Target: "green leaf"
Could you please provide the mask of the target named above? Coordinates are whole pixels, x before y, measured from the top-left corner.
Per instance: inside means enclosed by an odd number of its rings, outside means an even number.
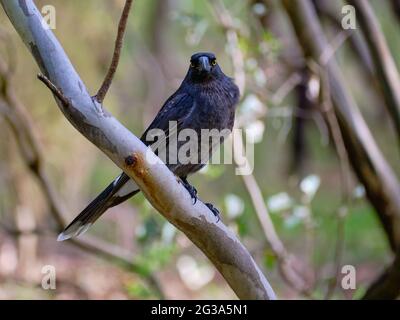
[[[276,268],[277,263],[277,259],[275,255],[272,251],[268,251],[265,253],[264,260],[264,264],[267,269],[272,270]]]

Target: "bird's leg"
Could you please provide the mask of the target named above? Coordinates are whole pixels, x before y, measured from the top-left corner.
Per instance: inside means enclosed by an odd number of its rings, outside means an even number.
[[[205,204],[216,217],[217,218],[217,222],[221,221],[220,220],[220,214],[219,210],[210,203],[205,203]]]
[[[191,185],[187,180],[187,177],[181,177],[181,182],[183,185],[187,190],[191,196],[193,201],[193,205],[197,202],[198,198],[197,196],[197,192],[196,188]],[[220,220],[220,214],[219,210],[210,203],[204,203],[215,216],[217,218],[217,222],[221,221]]]
[[[197,192],[196,188],[191,185],[187,180],[187,177],[181,177],[181,181],[183,185],[187,190],[191,196],[193,201],[193,206],[197,201]]]

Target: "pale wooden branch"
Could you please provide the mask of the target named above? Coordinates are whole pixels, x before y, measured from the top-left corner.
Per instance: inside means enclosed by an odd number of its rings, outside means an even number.
[[[95,97],[98,103],[102,103],[105,97],[112,82],[115,73],[117,69],[120,57],[122,47],[123,43],[123,39],[125,31],[130,10],[133,0],[126,0],[121,17],[119,22],[117,36],[115,42],[113,57],[107,73],[103,82]]]
[[[221,222],[217,222],[213,213],[200,201],[193,205],[191,197],[170,170],[160,161],[156,161],[155,155],[135,136],[106,111],[98,102],[89,95],[82,81],[69,60],[60,44],[51,31],[42,27],[42,17],[32,0],[20,1],[13,1],[1,0],[1,4],[18,33],[35,58],[42,72],[71,104],[65,106],[56,99],[61,110],[67,118],[84,136],[101,150],[118,166],[135,181],[151,204],[169,221],[188,236],[191,241],[203,251],[219,271],[239,298],[246,299],[275,299],[275,294],[265,277],[249,253],[234,234]]]
[[[384,35],[382,31],[378,20],[374,13],[372,8],[367,0],[348,0],[348,2],[356,8],[357,20],[361,24],[361,29],[368,45],[371,55],[378,84],[379,84],[383,92],[383,96],[386,102],[386,106],[397,131],[398,142],[400,143],[400,77],[394,60],[392,56]]]
[[[0,96],[0,114],[7,122],[15,138],[22,158],[26,166],[37,179],[42,192],[50,209],[50,213],[53,217],[57,224],[56,231],[59,232],[65,229],[67,212],[65,204],[58,194],[45,169],[43,152],[38,141],[37,134],[32,125],[32,121],[24,106],[18,98],[11,84],[11,74],[8,72],[4,62],[0,56],[0,81],[4,84]],[[131,271],[136,273],[141,274],[141,268],[135,261],[134,257],[128,252],[119,247],[90,236],[86,236],[79,239],[72,239],[71,244],[85,251],[119,263]],[[152,274],[142,278],[159,298],[165,298],[164,294],[156,278]]]

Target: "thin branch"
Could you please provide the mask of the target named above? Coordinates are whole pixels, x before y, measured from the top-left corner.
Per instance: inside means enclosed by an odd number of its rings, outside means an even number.
[[[356,103],[344,85],[345,81],[335,60],[331,58],[325,66],[331,90],[332,101],[346,148],[353,170],[366,190],[367,197],[376,210],[384,227],[390,243],[394,250],[400,242],[400,229],[396,226],[400,226],[400,185],[393,170],[384,157],[374,139]],[[320,63],[320,57],[328,44],[315,11],[308,1],[292,1],[284,0],[283,4],[296,32],[298,40],[306,57],[311,58]]]
[[[355,30],[346,30],[351,34],[349,38],[349,42],[350,46],[354,52],[357,56],[356,62],[359,62],[369,79],[375,82],[376,80],[373,76],[373,69],[371,56],[367,46],[361,34]],[[313,4],[318,14],[321,18],[321,20],[327,20],[332,27],[334,32],[339,33],[343,32],[343,29],[341,25],[341,16],[337,15],[340,10],[340,3],[332,1],[328,1],[312,0]]]
[[[351,36],[351,32],[345,31],[340,31],[335,37],[327,47],[322,52],[320,57],[320,61],[322,65],[326,65],[332,57],[334,57],[336,53],[341,47],[346,40]]]
[[[275,294],[269,283],[247,250],[232,231],[221,222],[217,222],[214,215],[205,204],[200,201],[193,205],[191,197],[186,190],[177,180],[175,175],[142,142],[110,114],[89,95],[82,81],[52,31],[44,29],[41,22],[42,17],[32,0],[26,0],[21,7],[21,2],[0,1],[10,20],[24,42],[31,51],[43,73],[73,105],[65,109],[57,98],[58,105],[72,125],[80,131],[84,136],[101,150],[131,178],[135,181],[149,202],[170,222],[187,235],[190,240],[207,256],[222,275],[239,298],[246,299],[276,299]]]
[[[44,75],[39,73],[37,76],[38,79],[43,82],[54,95],[60,100],[64,107],[72,106],[71,105],[71,103],[57,87]]]
[[[119,22],[117,36],[115,42],[113,57],[107,73],[103,82],[95,97],[98,103],[102,103],[106,94],[110,87],[119,62],[122,47],[123,43],[123,39],[125,31],[130,10],[133,0],[126,0]]]
[[[283,101],[288,95],[297,85],[301,83],[302,79],[301,73],[296,71],[291,73],[286,80],[281,84],[275,92],[270,99],[270,102],[274,105],[280,105]]]
[[[383,156],[374,139],[355,102],[343,84],[345,82],[334,59],[331,59],[324,68],[326,72],[329,83],[333,105],[350,163],[360,182],[364,185],[368,199],[375,208],[384,228],[393,252],[398,252],[400,244],[400,187],[396,175]],[[283,4],[290,19],[300,44],[306,57],[319,61],[322,51],[328,45],[313,7],[306,1],[294,1],[284,0]],[[398,280],[396,289],[400,292],[400,284]]]
[[[397,139],[400,144],[400,77],[394,60],[392,56],[378,21],[368,1],[364,0],[349,0],[347,1],[357,9],[357,21],[359,21],[365,38],[371,53],[376,75],[384,96],[386,102],[386,106],[397,131]]]
[[[50,208],[50,212],[57,224],[56,231],[59,232],[65,228],[67,212],[65,205],[56,190],[44,167],[44,157],[37,136],[26,108],[17,97],[11,84],[10,73],[6,72],[6,69],[1,67],[5,65],[0,56],[0,80],[4,82],[5,88],[1,94],[4,102],[0,98],[0,113],[8,124],[17,142],[21,156],[26,166],[38,181],[41,189]],[[155,277],[151,275],[143,277],[140,266],[136,263],[134,257],[124,250],[117,246],[105,242],[97,238],[86,236],[79,239],[73,239],[70,243],[88,252],[120,263],[126,268],[132,272],[138,273],[159,298],[165,297],[163,292]],[[70,103],[57,88],[43,75],[37,76],[48,86],[59,100],[66,104]]]
[[[276,256],[278,260],[280,270],[283,278],[292,288],[308,297],[310,296],[309,287],[305,279],[304,275],[295,268],[297,260],[296,257],[288,252],[276,231],[269,212],[265,204],[261,191],[253,174],[242,175],[242,178],[248,193],[252,201],[253,206],[266,238],[273,252]]]
[[[400,246],[397,252],[391,265],[370,285],[362,299],[365,300],[384,300],[395,299],[399,297],[400,293]]]
[[[130,272],[134,272],[140,275],[143,280],[159,299],[165,299],[164,294],[156,278],[152,275],[150,275],[143,277],[141,272],[139,266],[134,263],[134,257],[120,248],[105,242],[97,238],[89,237],[87,236],[81,240],[73,239],[70,243],[76,247],[96,257],[101,257],[107,260],[111,260],[125,268]],[[49,236],[54,239],[57,235],[55,233],[48,230],[40,229],[35,229],[27,231],[20,230],[0,222],[0,228],[12,236],[31,235],[43,236],[41,237]]]
[[[392,9],[396,15],[397,19],[397,22],[400,23],[400,0],[391,0],[391,3]]]
[[[329,282],[325,296],[325,300],[330,299],[336,288],[339,279],[342,261],[344,246],[344,227],[345,227],[344,223],[348,210],[351,205],[351,171],[350,164],[338,121],[335,114],[332,102],[328,76],[324,68],[317,64],[315,64],[315,72],[319,75],[320,81],[320,111],[323,116],[328,126],[337,155],[339,160],[341,176],[342,194],[342,202],[347,206],[346,208],[342,206],[337,210],[337,233],[334,254],[334,271],[330,281]]]
[[[384,92],[381,90],[382,86],[375,74],[373,61],[372,60],[371,54],[362,33],[357,30],[348,30],[351,34],[348,41],[349,45],[355,56],[354,62],[359,64],[364,82],[369,84],[374,90],[378,96],[382,98],[375,102],[375,108],[381,115],[381,111],[385,108]],[[336,3],[335,1],[326,1],[312,0],[318,14],[321,18],[321,20],[327,20],[332,28],[332,31],[339,33],[344,31],[341,25],[341,16],[337,14],[340,12],[340,3]]]
[[[308,287],[303,275],[300,274],[294,267],[296,258],[287,251],[283,243],[279,237],[276,231],[268,210],[264,202],[261,190],[253,174],[242,174],[241,177],[252,202],[255,211],[262,228],[267,241],[278,260],[281,273],[286,282],[297,291],[298,291],[309,297]],[[233,20],[230,14],[224,6],[222,1],[210,1],[215,16],[220,25],[225,31],[228,44],[230,49],[230,53],[234,68],[234,78],[241,92],[245,92],[246,82],[246,77],[244,69],[244,58],[238,43],[238,35],[233,25]],[[236,166],[241,161],[249,162],[247,158],[241,154],[241,150],[244,150],[244,145],[242,135],[234,135],[234,142],[233,153]],[[236,123],[242,122],[239,118]]]
[[[42,191],[51,210],[50,211],[57,223],[57,232],[62,231],[66,225],[65,220],[66,214],[66,210],[42,166],[42,162],[37,159],[33,159],[29,157],[25,146],[30,144],[23,137],[28,131],[26,126],[22,127],[21,117],[15,114],[15,108],[13,111],[10,107],[6,107],[0,100],[0,106],[2,110],[7,108],[6,113],[2,113],[11,128],[18,143],[22,157],[27,167],[38,180]],[[97,238],[86,236],[79,239],[72,239],[71,244],[95,255],[110,259],[123,264],[123,266],[132,272],[139,273],[142,277],[140,265],[135,264],[134,257],[124,250],[119,247],[107,243]],[[144,281],[148,281],[149,285],[160,298],[164,297],[162,290],[154,276],[150,275],[148,277],[144,277]],[[40,154],[39,150],[34,150],[28,153]],[[33,137],[33,133],[28,133],[31,139]],[[29,146],[33,147],[34,143]]]
[[[223,2],[218,0],[210,0],[212,12],[221,26],[225,32],[227,40],[229,47],[229,53],[231,57],[234,68],[234,75],[235,81],[242,95],[243,95],[245,91],[246,81],[246,76],[244,70],[244,59],[242,51],[238,49],[238,35],[231,16],[224,6]]]

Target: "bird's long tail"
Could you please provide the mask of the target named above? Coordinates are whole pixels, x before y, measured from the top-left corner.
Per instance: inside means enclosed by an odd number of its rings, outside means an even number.
[[[140,191],[136,184],[124,173],[122,173],[83,210],[59,235],[57,239],[59,241],[66,240],[78,236],[83,233],[109,208],[115,206],[131,197]]]

